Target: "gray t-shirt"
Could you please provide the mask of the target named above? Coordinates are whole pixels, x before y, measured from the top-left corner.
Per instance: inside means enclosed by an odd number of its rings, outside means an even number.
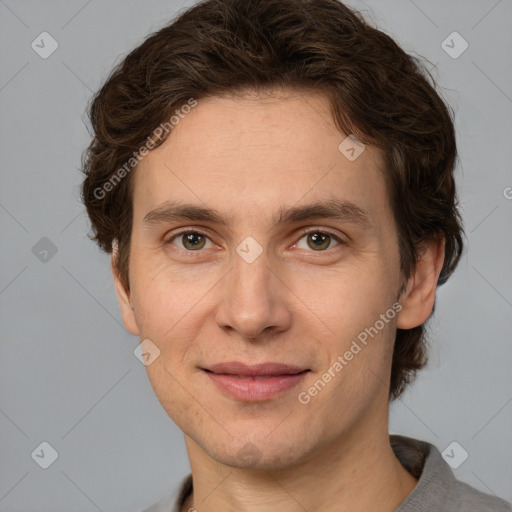
[[[442,457],[438,449],[430,443],[398,435],[391,435],[390,440],[393,451],[404,467],[414,476],[419,479],[417,485],[395,512],[512,512],[512,505],[497,497],[479,491],[465,483],[457,480],[448,464]],[[181,508],[185,500],[192,492],[192,477],[189,473],[182,481],[177,494],[175,490],[142,512],[181,512]]]

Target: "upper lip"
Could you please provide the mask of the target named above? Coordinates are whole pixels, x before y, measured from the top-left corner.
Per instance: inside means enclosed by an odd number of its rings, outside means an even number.
[[[216,364],[203,369],[205,369],[217,374],[227,374],[245,376],[265,376],[288,375],[293,375],[309,370],[306,368],[294,365],[289,365],[281,363],[270,362],[253,365],[249,365],[239,362],[226,362],[224,363]]]

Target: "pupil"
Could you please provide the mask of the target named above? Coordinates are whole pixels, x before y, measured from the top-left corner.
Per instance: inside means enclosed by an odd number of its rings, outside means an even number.
[[[193,247],[197,247],[201,245],[201,241],[202,235],[200,235],[196,233],[191,233],[187,235],[185,235],[186,241],[185,247],[188,244]]]
[[[311,235],[310,234],[311,240],[312,239],[315,246],[320,247],[323,243],[325,246],[325,240],[328,239],[328,235],[323,234],[319,233],[315,233]]]

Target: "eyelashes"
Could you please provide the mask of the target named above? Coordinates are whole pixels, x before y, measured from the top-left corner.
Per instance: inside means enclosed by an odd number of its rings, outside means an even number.
[[[182,246],[177,248],[188,253],[200,252],[204,252],[203,249],[213,248],[213,243],[208,234],[201,231],[188,229],[175,233],[164,242],[165,245],[176,245],[172,242],[176,240],[181,240]],[[316,228],[306,228],[298,234],[299,238],[292,246],[296,247],[304,237],[311,235],[321,235],[313,238],[313,248],[309,246],[304,249],[313,252],[326,252],[332,249],[331,242],[334,241],[338,244],[333,247],[344,244],[343,240],[332,232]],[[327,248],[315,243],[325,244],[326,240],[328,241]],[[184,244],[190,244],[190,248]],[[209,241],[210,246],[206,247]]]

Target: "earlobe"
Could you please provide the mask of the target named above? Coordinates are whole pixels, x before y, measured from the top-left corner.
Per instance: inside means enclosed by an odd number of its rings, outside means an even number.
[[[136,336],[140,336],[140,330],[137,324],[134,307],[132,306],[130,294],[129,290],[126,289],[121,281],[116,269],[116,264],[118,253],[117,244],[113,244],[113,248],[111,262],[111,267],[114,283],[124,325],[127,330],[132,334]]]
[[[397,327],[401,329],[411,329],[422,324],[428,319],[432,312],[434,305],[438,280],[444,261],[444,250],[445,238],[441,236],[425,242],[420,258],[417,263],[416,268],[411,275],[401,296],[400,301],[402,308],[397,317]]]

